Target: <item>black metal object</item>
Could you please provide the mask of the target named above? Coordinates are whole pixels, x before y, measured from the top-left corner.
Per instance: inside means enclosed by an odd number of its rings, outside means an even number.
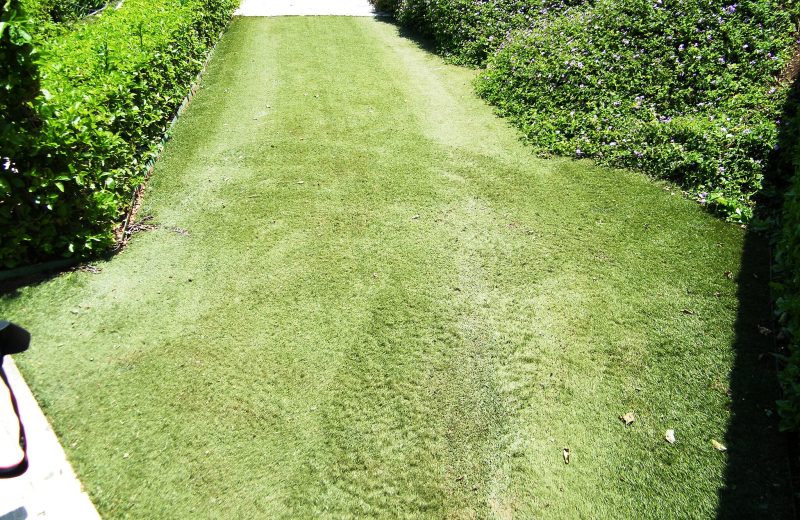
[[[23,474],[28,469],[27,443],[24,430],[19,411],[18,404],[5,372],[2,367],[3,357],[8,354],[17,354],[28,349],[31,337],[29,332],[23,328],[8,321],[0,320],[0,378],[9,390],[11,404],[17,418],[19,429],[19,445],[23,454],[22,460],[12,466],[0,467],[0,478],[12,478]]]
[[[16,354],[25,351],[29,346],[31,337],[29,332],[23,328],[13,323],[4,320],[0,320],[0,357],[11,354]],[[0,364],[3,362],[0,359]]]

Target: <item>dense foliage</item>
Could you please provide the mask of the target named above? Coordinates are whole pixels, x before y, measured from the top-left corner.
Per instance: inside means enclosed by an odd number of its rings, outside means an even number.
[[[36,52],[32,42],[30,22],[24,15],[17,0],[4,0],[0,17],[0,112],[3,116],[0,120],[0,140],[3,144],[0,171],[0,197],[7,193],[11,188],[10,172],[27,146],[27,139],[31,129],[35,126],[35,115],[30,102],[38,95],[38,73],[35,63]],[[9,209],[7,206],[0,205],[0,220]]]
[[[778,142],[780,119],[787,89],[780,76],[792,56],[800,4],[775,0],[753,0],[717,2],[705,0],[605,0],[555,3],[547,0],[398,0],[396,14],[398,21],[431,38],[438,49],[458,61],[487,66],[478,83],[478,91],[521,128],[533,146],[545,153],[594,158],[610,164],[629,167],[676,182],[702,202],[714,206],[732,220],[747,221]]]
[[[106,4],[106,0],[21,0],[21,4],[24,11],[40,25],[44,24],[69,22],[77,19],[101,8]]]
[[[108,9],[90,21],[73,23],[42,44],[39,66],[41,85],[32,86],[38,95],[28,106],[35,111],[36,128],[30,128],[24,154],[11,155],[14,141],[4,138],[0,143],[0,155],[7,167],[0,171],[0,185],[5,188],[0,199],[0,264],[7,268],[52,257],[79,255],[106,248],[113,240],[113,229],[130,202],[132,190],[143,180],[145,162],[155,154],[168,124],[236,5],[234,0],[127,0],[120,9]]]
[[[394,2],[394,8],[384,8],[388,11],[395,12],[397,20],[402,24],[431,39],[439,52],[449,57],[456,63],[479,65],[484,63],[487,58],[510,34],[513,29],[532,26],[537,20],[542,20],[571,6],[579,4],[580,0],[503,0],[485,1],[463,0],[377,0],[384,4]]]

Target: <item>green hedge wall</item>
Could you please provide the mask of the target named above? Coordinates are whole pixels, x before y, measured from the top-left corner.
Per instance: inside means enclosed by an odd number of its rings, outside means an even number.
[[[32,44],[31,29],[31,22],[25,17],[17,0],[3,0],[0,25],[0,112],[4,115],[0,120],[0,140],[3,144],[1,158],[0,171],[9,172],[27,146],[27,138],[35,124],[35,115],[31,102],[38,94],[38,72],[35,64],[36,52]],[[0,175],[0,194],[6,192],[10,189],[6,175]]]
[[[458,62],[486,66],[477,84],[478,92],[514,122],[539,152],[596,159],[607,164],[632,168],[678,183],[699,201],[721,211],[728,219],[745,223],[752,218],[754,201],[764,186],[764,175],[774,158],[789,79],[781,77],[794,52],[800,4],[778,0],[610,0],[553,2],[544,0],[396,0],[396,20],[432,40],[439,51]]]
[[[582,0],[500,0],[486,1],[464,0],[381,0],[382,5],[394,1],[395,7],[384,7],[385,11],[394,12],[399,23],[431,39],[438,52],[448,57],[456,63],[480,66],[514,29],[530,26],[536,22],[580,3]]]
[[[8,188],[0,197],[0,265],[8,268],[56,257],[83,256],[109,247],[113,241],[113,229],[128,208],[133,189],[143,180],[145,163],[154,156],[170,121],[203,63],[206,55],[229,20],[237,3],[233,0],[126,0],[121,9],[108,9],[98,17],[71,25],[41,47],[42,58],[38,63],[41,79],[37,97],[31,102],[38,123],[27,138],[26,154],[14,158],[14,168],[0,171],[0,185]],[[9,141],[0,141],[0,157],[8,157]]]

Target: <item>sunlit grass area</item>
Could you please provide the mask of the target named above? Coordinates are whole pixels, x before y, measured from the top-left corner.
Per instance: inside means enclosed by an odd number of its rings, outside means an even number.
[[[738,227],[719,221],[671,188],[637,174],[600,168],[586,161],[536,159],[472,92],[473,71],[450,66],[399,36],[394,26],[371,19],[313,18],[236,19],[221,43],[199,90],[155,170],[139,218],[151,215],[154,228],[135,235],[128,248],[91,272],[72,272],[2,297],[0,314],[31,329],[35,342],[18,361],[104,518],[640,518],[783,517],[792,507],[787,471],[770,408],[774,378],[767,337],[757,331],[764,322],[762,250]],[[631,411],[635,420],[626,426],[619,417]],[[664,440],[667,429],[675,430],[675,444]]]

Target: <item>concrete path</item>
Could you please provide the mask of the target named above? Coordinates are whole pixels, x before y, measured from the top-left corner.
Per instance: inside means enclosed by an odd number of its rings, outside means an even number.
[[[28,443],[28,455],[30,466],[25,474],[16,478],[0,480],[0,520],[22,520],[28,518],[61,518],[69,520],[100,519],[88,495],[84,491],[54,433],[28,387],[10,357],[6,357],[3,366],[17,400]],[[7,390],[0,384],[0,439],[4,440],[0,453],[15,448],[7,442],[18,437],[16,418],[11,410]]]
[[[19,477],[0,480],[0,520],[19,520],[39,518],[73,520],[96,520],[100,518],[88,496],[83,490],[59,442],[28,387],[10,357],[6,357],[3,366],[17,400],[26,433],[29,455],[29,468],[25,474]],[[5,441],[17,439],[18,430],[5,387],[0,382],[0,439]],[[0,452],[15,448],[4,442]]]
[[[235,14],[241,16],[303,16],[326,15],[349,16],[375,16],[376,14],[371,4],[366,0],[244,0]]]

